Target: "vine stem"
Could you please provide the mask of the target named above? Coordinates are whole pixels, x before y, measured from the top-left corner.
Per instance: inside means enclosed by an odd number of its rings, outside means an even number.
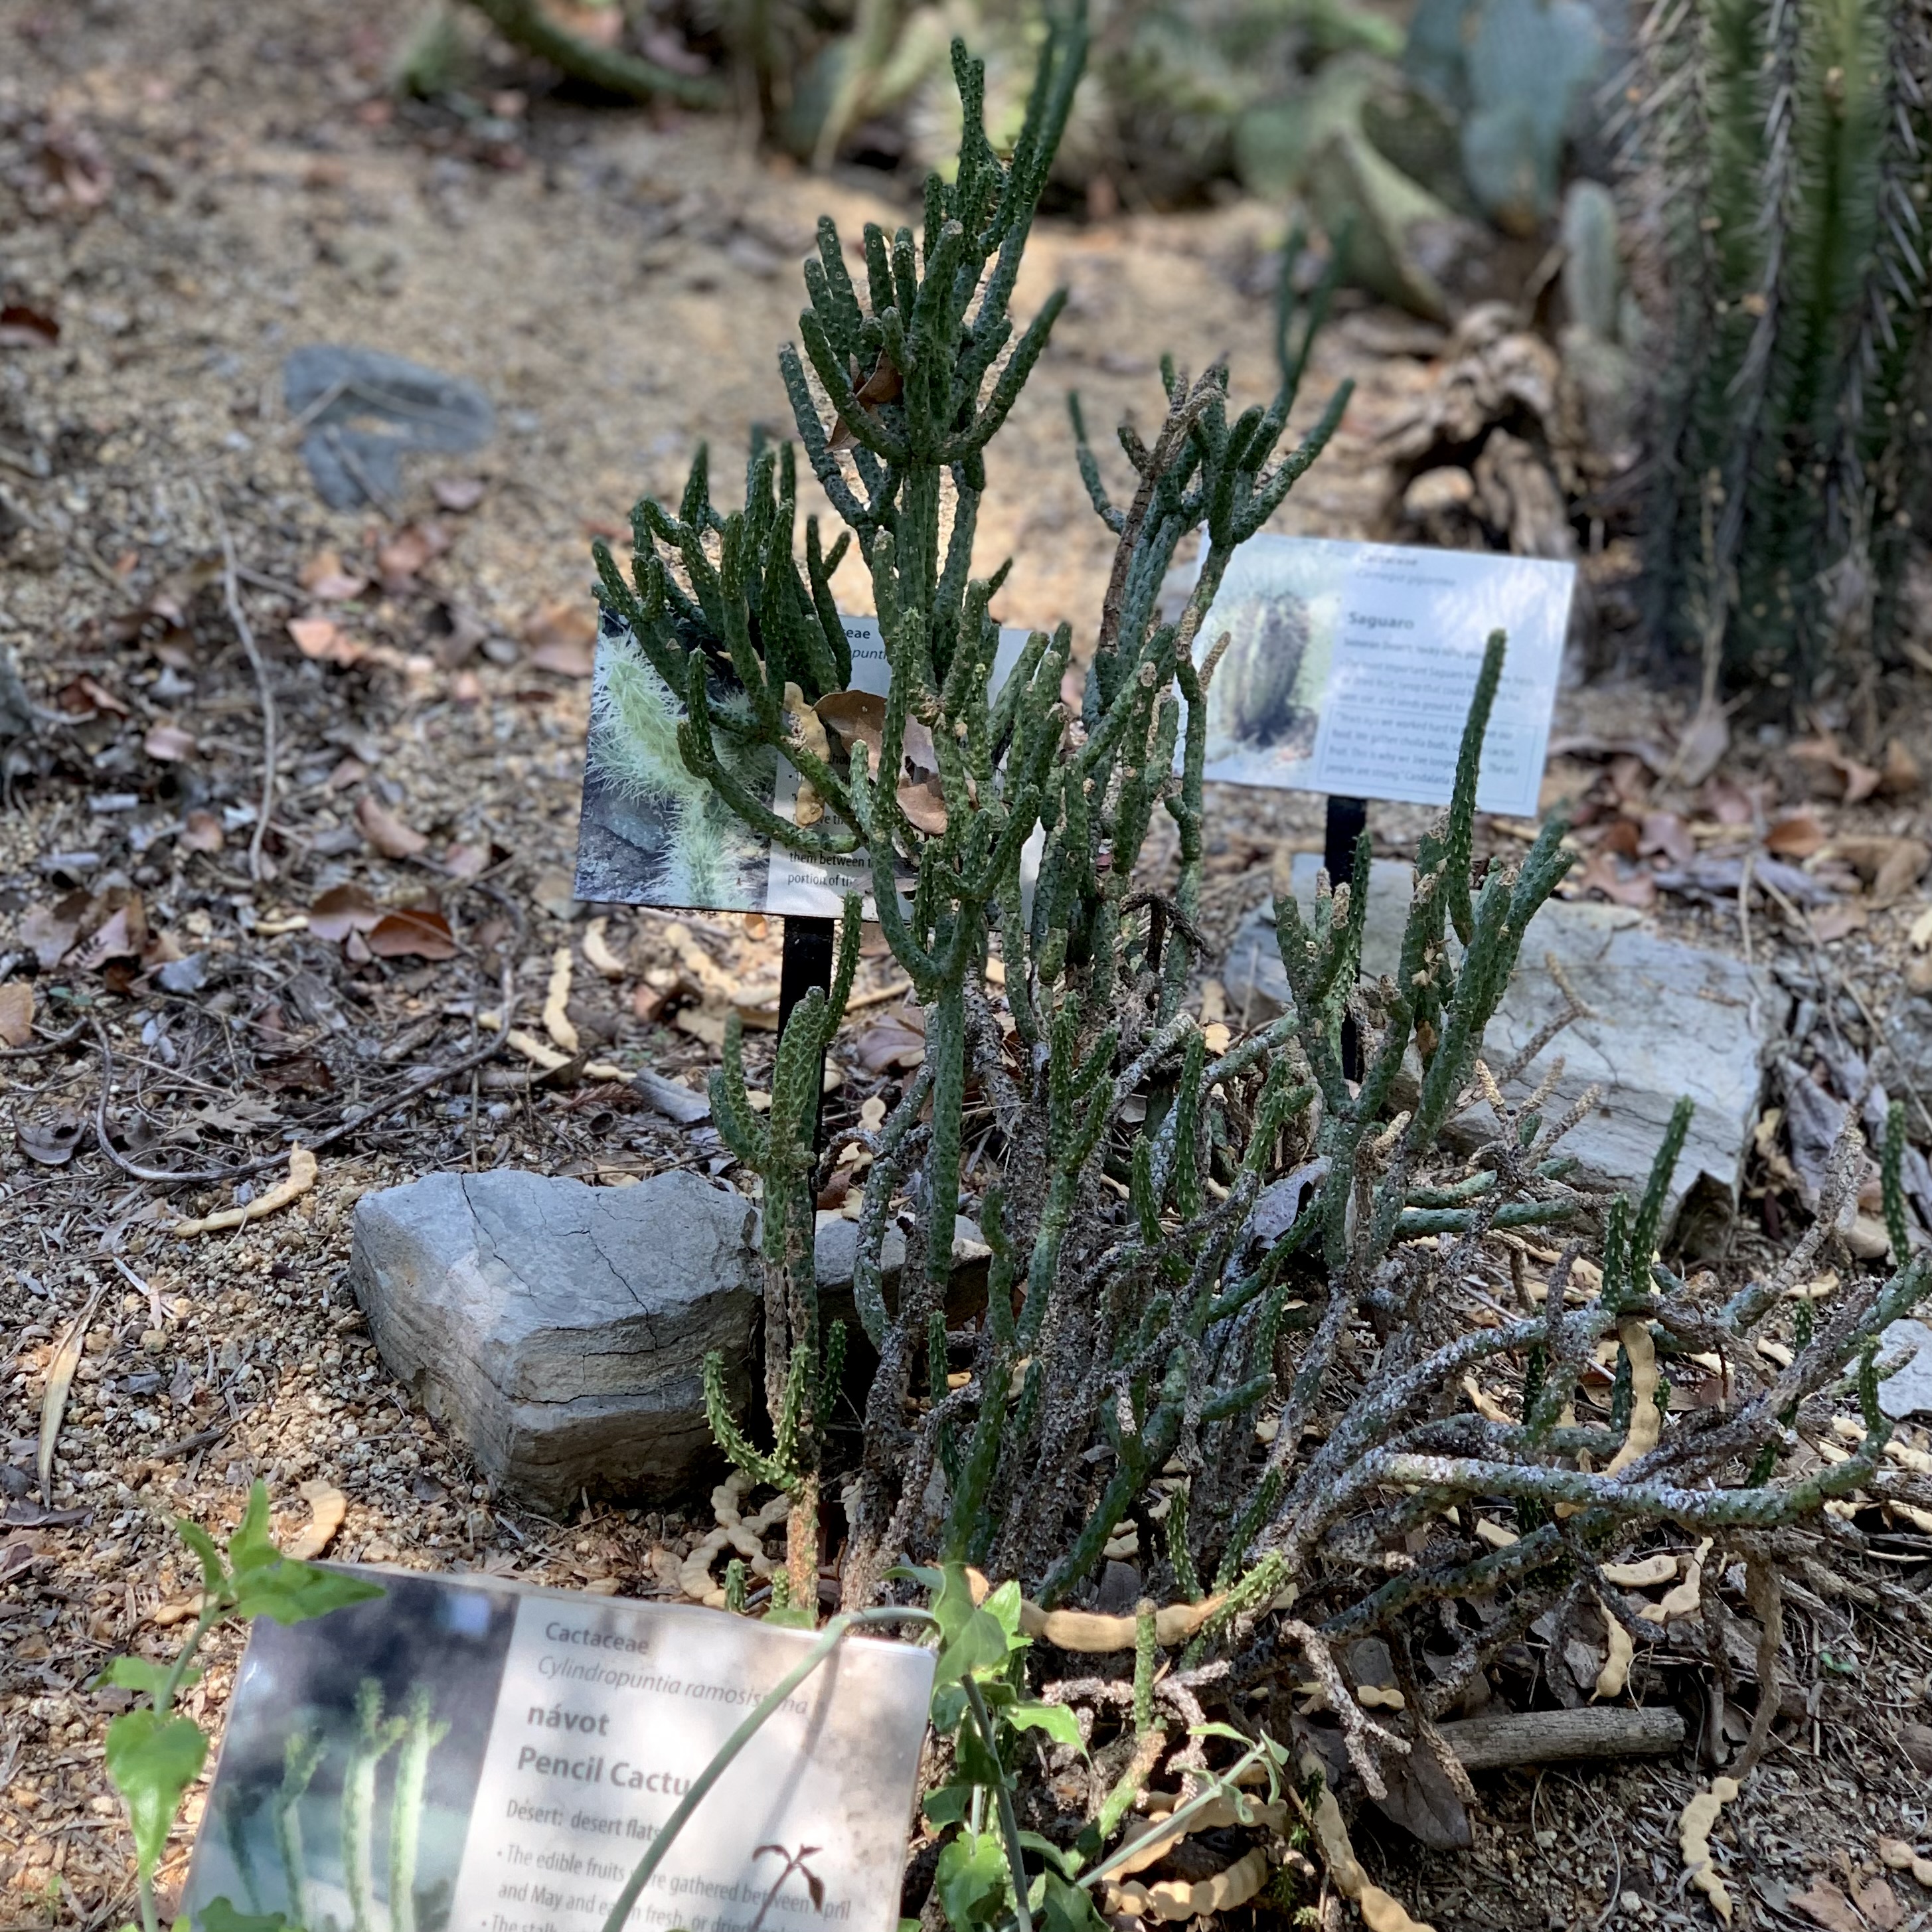
[[[886,1606],[839,1614],[832,1618],[807,1655],[776,1686],[727,1738],[671,1814],[614,1901],[601,1932],[621,1932],[629,1913],[698,1806],[751,1739],[800,1684],[806,1681],[854,1628],[897,1622],[938,1623],[931,1612],[913,1607]]]

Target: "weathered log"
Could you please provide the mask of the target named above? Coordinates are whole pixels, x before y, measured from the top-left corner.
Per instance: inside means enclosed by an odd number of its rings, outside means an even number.
[[[1568,1760],[1613,1758],[1668,1754],[1683,1742],[1686,1728],[1683,1716],[1672,1707],[1594,1707],[1478,1717],[1442,1724],[1441,1733],[1466,1768],[1473,1772]]]

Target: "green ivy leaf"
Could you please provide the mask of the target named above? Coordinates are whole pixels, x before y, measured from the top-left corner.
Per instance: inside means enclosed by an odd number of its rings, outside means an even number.
[[[964,1822],[968,1813],[973,1786],[962,1780],[941,1786],[926,1796],[922,1807],[926,1818],[936,1828]]]
[[[977,1932],[1001,1911],[1010,1890],[1006,1859],[996,1832],[967,1833],[950,1840],[942,1850],[936,1868],[934,1883],[949,1922],[958,1932]]]
[[[279,1910],[264,1915],[248,1915],[238,1911],[227,1898],[214,1898],[202,1910],[196,1932],[301,1932]]]
[[[956,1761],[960,1776],[971,1784],[995,1790],[1005,1781],[1003,1768],[982,1736],[979,1725],[975,1723],[962,1726],[956,1741]]]
[[[236,1572],[236,1614],[244,1619],[263,1615],[285,1626],[305,1621],[383,1594],[381,1586],[368,1580],[334,1572],[276,1555],[267,1563],[251,1561],[245,1568],[238,1564]]]
[[[115,1658],[94,1681],[92,1688],[98,1689],[112,1686],[144,1693],[158,1697],[170,1675],[170,1666],[132,1655]],[[183,1673],[178,1688],[186,1688],[196,1681],[200,1673],[191,1667]]]
[[[127,1712],[110,1724],[106,1736],[104,1760],[110,1778],[128,1805],[136,1845],[139,1869],[143,1878],[151,1877],[160,1857],[183,1794],[201,1771],[209,1741],[193,1720],[178,1716],[161,1720],[152,1708]]]
[[[1068,1706],[1035,1702],[1021,1702],[1009,1706],[1002,1714],[1006,1721],[1018,1730],[1037,1730],[1045,1732],[1054,1742],[1084,1750],[1075,1712]]]
[[[227,1553],[230,1563],[238,1574],[244,1570],[262,1568],[283,1559],[270,1534],[268,1498],[266,1483],[258,1478],[252,1484],[242,1519],[230,1539]]]
[[[1099,1915],[1089,1892],[1049,1870],[1043,1874],[1036,1907],[1040,1932],[1106,1932],[1106,1922]]]
[[[1016,1640],[1018,1610],[1018,1586],[1004,1586],[995,1598],[1011,1589],[1012,1623],[1010,1628],[986,1606],[974,1606],[963,1564],[947,1564],[944,1583],[932,1607],[942,1633],[942,1646],[934,1675],[934,1690],[959,1682],[969,1674],[1003,1666]]]

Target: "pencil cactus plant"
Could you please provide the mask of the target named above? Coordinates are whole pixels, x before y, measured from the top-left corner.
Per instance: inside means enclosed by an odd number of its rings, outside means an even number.
[[[1525,1071],[1551,1037],[1492,1067],[1482,1044],[1532,921],[1569,862],[1553,823],[1515,866],[1472,866],[1476,775],[1506,644],[1490,640],[1445,814],[1422,843],[1397,974],[1359,984],[1370,855],[1277,919],[1290,1009],[1258,1034],[1213,1044],[1189,1006],[1204,870],[1205,704],[1222,644],[1204,628],[1233,550],[1266,524],[1336,429],[1347,386],[1285,447],[1318,314],[1282,312],[1281,385],[1269,404],[1232,411],[1226,370],[1163,370],[1166,412],[1150,440],[1122,429],[1131,491],[1117,501],[1073,402],[1072,454],[1118,546],[1076,706],[1062,699],[1074,638],[1037,632],[997,692],[992,603],[1004,573],[975,576],[971,553],[988,445],[1039,359],[1060,298],[1021,328],[1009,308],[1029,224],[1081,64],[1081,27],[1060,22],[1043,57],[1023,132],[1004,162],[982,135],[978,68],[955,50],[965,129],[955,179],[928,184],[922,234],[866,230],[858,278],[829,222],[805,273],[811,304],[781,362],[805,454],[869,569],[892,680],[876,738],[833,748],[812,692],[828,688],[790,550],[752,508],[714,518],[695,488],[673,541],[664,512],[644,506],[629,578],[598,550],[604,606],[686,704],[681,754],[761,835],[828,862],[863,851],[884,935],[926,1012],[926,1055],[879,1127],[848,1126],[814,1149],[815,1068],[850,984],[860,907],[850,899],[832,994],[805,1001],[782,1038],[768,1114],[749,1111],[734,1026],[712,1090],[722,1130],[764,1184],[768,1448],[710,1384],[714,1426],[740,1466],[788,1490],[793,1604],[810,1605],[836,1483],[845,1605],[872,1603],[904,1561],[966,1564],[1021,1586],[1028,1633],[1066,1647],[1136,1652],[1137,1779],[1184,1741],[1186,1702],[1150,1696],[1156,1647],[1242,1658],[1241,1634],[1299,1593],[1284,1635],[1309,1656],[1369,1789],[1380,1790],[1377,1753],[1411,1750],[1488,1658],[1551,1606],[1635,1620],[1599,1567],[1667,1521],[1727,1538],[1756,1574],[1772,1528],[1878,1476],[1874,1340],[1928,1288],[1925,1258],[1855,1280],[1783,1370],[1750,1345],[1858,1182],[1857,1148],[1846,1143],[1822,1219],[1783,1274],[1720,1298],[1669,1271],[1658,1252],[1688,1111],[1682,1111],[1636,1206],[1575,1187],[1561,1144],[1582,1108],[1555,1117]],[[876,1359],[856,1467],[830,1466],[812,1234],[818,1178],[850,1141],[870,1159],[858,1224],[856,1310]],[[1399,1658],[1430,1639],[1442,1600],[1495,1592],[1507,1609],[1410,1695],[1406,1737],[1370,1724],[1328,1656],[1340,1639],[1383,1633]],[[1786,1418],[1837,1396],[1854,1358],[1865,1438],[1850,1460],[1780,1481]],[[793,761],[824,807],[803,824],[736,791],[720,743],[764,743]],[[984,1315],[949,1332],[944,1298],[959,1211],[976,1213],[992,1252]],[[1717,1411],[1683,1420],[1658,1406],[1672,1358],[1717,1349],[1731,1377]],[[1149,1610],[1124,1619],[1085,1613],[1106,1552],[1136,1544]],[[915,824],[896,783],[915,725],[932,744],[944,812]],[[1162,617],[1158,594],[1183,538],[1201,533],[1199,580],[1178,618]],[[1620,1352],[1629,1402],[1588,1412],[1598,1348]],[[1155,813],[1176,827],[1175,872],[1156,886],[1140,867]],[[1473,1500],[1515,1511],[1514,1540],[1497,1550],[1473,1535]],[[1454,1118],[1487,1121],[1475,1156],[1453,1162],[1440,1142]],[[1567,1245],[1532,1278],[1524,1232],[1550,1228]],[[896,1298],[884,1292],[880,1254],[895,1225],[906,1235]],[[1276,1669],[1250,1657],[1219,1677],[1218,1698]],[[1463,1383],[1479,1366],[1504,1394],[1468,1408]],[[749,703],[720,702],[717,667],[730,662]],[[1470,1280],[1491,1280],[1513,1305],[1471,1301]],[[1362,1075],[1344,1072],[1343,1031],[1353,1024]],[[969,1106],[986,1154],[962,1160]],[[1030,892],[1021,854],[1039,838]]]
[[[1772,686],[1798,698],[1822,680],[1855,692],[1897,650],[1903,571],[1932,486],[1926,427],[1932,360],[1926,306],[1932,267],[1922,229],[1932,173],[1932,38],[1922,10],[1902,0],[1798,0],[1785,7],[1745,0],[1696,0],[1656,14],[1640,42],[1645,106],[1634,124],[1634,196],[1659,301],[1662,346],[1654,437],[1660,462],[1651,518],[1656,626],[1678,649],[1720,662],[1733,683]]]

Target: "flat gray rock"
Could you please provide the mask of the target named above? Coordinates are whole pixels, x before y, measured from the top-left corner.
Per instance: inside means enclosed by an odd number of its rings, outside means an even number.
[[[555,1514],[568,1511],[584,1491],[662,1500],[690,1486],[716,1456],[704,1412],[700,1371],[707,1351],[722,1351],[742,1404],[762,1291],[752,1204],[687,1172],[668,1172],[620,1190],[506,1169],[479,1175],[442,1174],[363,1197],[356,1208],[350,1281],[386,1364],[467,1443],[481,1467],[511,1493]]]
[[[1532,1062],[1510,1096],[1526,1096],[1558,1057],[1565,1067],[1548,1112],[1553,1116],[1594,1083],[1604,1088],[1599,1108],[1566,1137],[1562,1149],[1579,1160],[1582,1180],[1635,1193],[1642,1188],[1677,1097],[1688,1094],[1696,1108],[1671,1188],[1670,1217],[1701,1180],[1735,1204],[1760,1097],[1766,1029],[1761,986],[1750,968],[1729,956],[1657,937],[1625,908],[1558,899],[1539,913],[1526,938],[1517,974],[1490,1031],[1483,1055],[1493,1069],[1504,1065],[1566,1002],[1547,962],[1550,957],[1592,1016],[1570,1024]],[[1244,921],[1229,950],[1223,976],[1231,1019],[1258,1026],[1286,1010],[1288,994],[1274,940],[1272,908],[1262,906]],[[1376,861],[1372,875],[1364,967],[1372,976],[1394,970],[1410,896],[1413,868],[1398,861]],[[1304,906],[1312,903],[1318,857],[1303,854],[1294,862],[1293,887]]]
[[[1932,1414],[1932,1330],[1922,1318],[1910,1318],[1892,1322],[1882,1333],[1879,1350],[1882,1358],[1912,1351],[1903,1368],[1879,1384],[1879,1404],[1885,1414],[1896,1419],[1917,1414]]]
[[[814,1272],[822,1324],[842,1319],[855,1340],[860,1331],[853,1292],[859,1230],[856,1222],[842,1216],[826,1216],[818,1227],[815,1235]],[[956,1216],[952,1270],[945,1300],[948,1326],[957,1326],[985,1306],[989,1253],[978,1225],[966,1216]],[[881,1293],[890,1311],[896,1308],[898,1282],[905,1256],[905,1239],[896,1227],[888,1226],[880,1244]]]

